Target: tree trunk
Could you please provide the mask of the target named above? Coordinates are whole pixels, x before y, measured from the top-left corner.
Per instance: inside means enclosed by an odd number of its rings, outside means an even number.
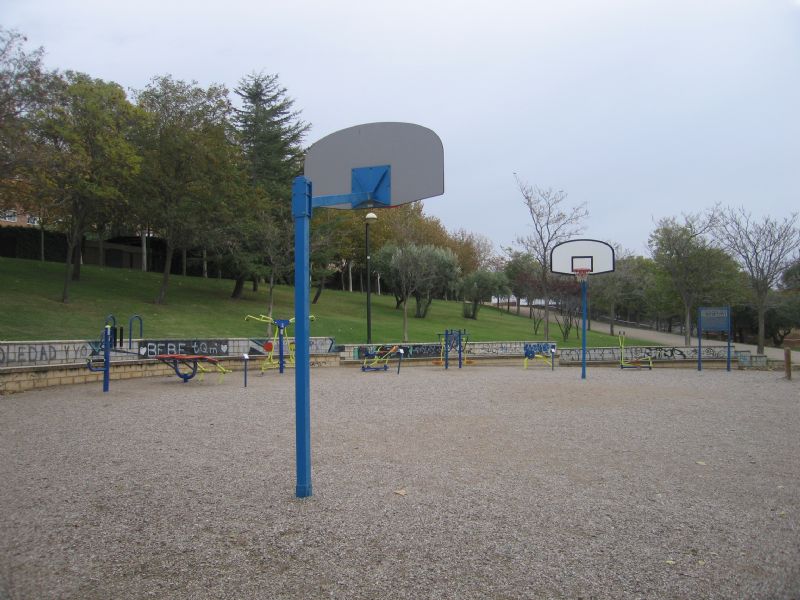
[[[142,261],[141,268],[142,272],[147,272],[148,270],[147,240],[147,234],[146,230],[142,230],[140,235],[141,239],[141,245],[142,255],[141,259]]]
[[[253,292],[257,292],[259,287],[259,279],[261,279],[257,276],[252,277],[252,290]]]
[[[81,270],[82,260],[82,234],[78,239],[77,243],[74,245],[72,267],[72,281],[80,281]]]
[[[185,276],[187,275],[187,249],[183,248],[181,253],[182,263],[182,275]]]
[[[378,273],[376,277],[377,281],[377,295],[381,296],[380,279],[380,274]]]
[[[99,265],[101,267],[105,267],[105,252],[103,235],[101,232],[98,236]]]
[[[68,236],[68,244],[66,262],[64,283],[62,291],[62,303],[69,303],[69,286],[72,279],[72,262],[74,255],[74,243]]]
[[[231,295],[231,299],[240,299],[242,296],[245,279],[245,276],[238,276],[235,280],[234,289]]]
[[[550,312],[550,306],[549,297],[546,293],[543,301],[545,301],[543,322],[544,326],[543,332],[545,340],[547,341],[550,339],[549,330],[549,326],[550,318],[549,320]]]
[[[348,260],[347,264],[348,274],[349,288],[349,292],[353,293],[353,282],[352,269],[353,265],[351,260]]]
[[[44,229],[43,220],[40,219],[40,250],[40,258],[41,262],[45,262],[45,236]]]
[[[174,252],[172,245],[169,241],[167,241],[165,263],[162,276],[162,280],[158,295],[155,301],[156,304],[165,304],[166,294],[168,286],[172,259]]]
[[[202,253],[202,277],[204,278],[208,278],[208,271],[207,250],[203,248]]]
[[[685,329],[685,344],[687,347],[691,345],[691,306],[687,305],[685,308],[685,323],[684,321]]]
[[[317,289],[314,297],[311,303],[316,304],[324,288],[325,279],[322,277],[319,282],[317,286]]]
[[[409,340],[408,331],[408,318],[407,309],[408,301],[406,300],[403,304],[403,342],[407,344]]]
[[[757,334],[757,354],[764,354],[765,338],[765,322],[766,302],[759,302],[757,308],[758,333]]]

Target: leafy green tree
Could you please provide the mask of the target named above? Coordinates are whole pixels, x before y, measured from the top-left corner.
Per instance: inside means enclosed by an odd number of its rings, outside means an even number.
[[[457,288],[460,278],[460,268],[456,255],[448,248],[440,248],[430,245],[420,247],[419,262],[418,266],[420,273],[419,282],[413,294],[416,301],[415,318],[425,318],[430,307],[434,297],[445,297]]]
[[[138,104],[149,116],[141,136],[144,157],[140,183],[142,207],[148,214],[154,229],[166,241],[166,255],[161,285],[155,303],[165,303],[173,254],[176,249],[193,247],[201,242],[199,238],[203,223],[214,219],[226,195],[225,188],[235,177],[236,161],[230,123],[231,106],[224,86],[212,85],[206,88],[165,76],[154,78],[146,88],[137,93]]]
[[[62,302],[69,302],[69,284],[73,276],[73,254],[90,224],[98,221],[110,212],[120,210],[124,203],[123,190],[139,169],[140,158],[130,138],[136,121],[136,113],[121,87],[115,83],[94,79],[82,73],[67,72],[60,92],[55,101],[37,112],[32,125],[37,144],[46,147],[53,168],[48,185],[57,195],[57,201],[63,205],[68,246]]]
[[[709,263],[713,250],[707,236],[714,222],[710,216],[703,217],[695,215],[684,216],[684,222],[680,223],[673,217],[660,220],[658,226],[649,239],[649,245],[652,256],[657,265],[667,274],[670,284],[681,299],[683,305],[685,345],[690,345],[692,313],[698,302],[715,284],[715,274]]]
[[[30,135],[30,117],[50,101],[59,77],[54,73],[45,71],[42,65],[43,49],[39,48],[29,52],[25,48],[26,38],[18,32],[0,26],[0,193],[1,208],[19,203],[25,205],[30,190],[24,175],[36,173],[41,166],[36,148]]]
[[[240,236],[239,249],[240,256],[235,269],[236,277],[235,297],[246,278],[265,276],[269,283],[267,314],[272,315],[274,286],[291,271],[293,251],[293,225],[291,213],[291,187],[293,179],[302,171],[303,148],[302,143],[310,127],[301,118],[286,90],[281,84],[277,75],[258,72],[243,77],[234,91],[241,101],[241,108],[234,109],[234,120],[238,140],[245,158],[249,184],[252,188],[255,200],[254,211],[245,217],[253,221],[242,226],[246,235]]]
[[[471,303],[471,309],[469,314],[469,318],[477,319],[481,303],[491,301],[493,296],[501,296],[506,294],[509,287],[508,281],[504,273],[491,271],[483,269],[479,269],[465,277],[462,283],[462,294],[465,300]]]
[[[384,289],[389,291],[394,295],[396,304],[394,309],[400,309],[407,298],[402,295],[402,290],[397,279],[397,274],[393,268],[392,263],[392,258],[400,247],[393,243],[386,243],[376,252],[372,254],[371,261],[371,268],[376,272],[381,274]]]
[[[511,293],[517,297],[517,314],[520,314],[520,299],[524,298],[528,301],[529,310],[531,317],[533,310],[533,302],[539,289],[537,273],[540,269],[533,256],[529,253],[516,251],[512,249],[505,250],[509,257],[504,266],[504,272],[508,280]]]
[[[786,268],[781,277],[781,285],[783,289],[793,291],[800,291],[800,258],[796,258],[788,268]]]
[[[413,295],[418,301],[417,315],[424,317],[433,295],[444,288],[452,286],[454,275],[457,271],[457,262],[455,256],[450,251],[436,248],[431,245],[419,246],[415,244],[409,244],[405,246],[385,245],[377,255],[377,265],[383,270],[385,283],[390,285],[398,301],[398,307],[402,307],[403,319],[403,341],[408,342],[408,301]]]
[[[489,268],[493,254],[493,244],[488,238],[482,235],[467,231],[463,229],[458,229],[449,236],[450,238],[448,245],[456,255],[461,268],[462,273],[468,274],[482,268]]]

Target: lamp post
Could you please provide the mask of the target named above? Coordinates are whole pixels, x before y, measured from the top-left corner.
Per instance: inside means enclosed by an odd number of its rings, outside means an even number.
[[[365,243],[366,265],[367,295],[367,345],[371,344],[371,281],[370,261],[369,238],[369,231],[370,223],[377,220],[377,214],[370,212],[365,217]]]

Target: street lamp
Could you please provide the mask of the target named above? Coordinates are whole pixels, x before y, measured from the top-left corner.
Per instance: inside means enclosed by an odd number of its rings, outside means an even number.
[[[370,223],[377,220],[377,215],[371,212],[366,214],[365,219],[365,243],[366,265],[367,295],[367,344],[371,345],[371,281],[369,239],[369,229]]]

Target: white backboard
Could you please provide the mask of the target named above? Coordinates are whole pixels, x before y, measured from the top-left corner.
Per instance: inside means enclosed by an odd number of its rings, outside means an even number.
[[[379,122],[354,126],[333,133],[319,140],[308,149],[304,167],[304,175],[312,183],[312,197],[349,194],[352,190],[352,169],[389,165],[391,170],[389,207],[444,194],[444,166],[442,142],[436,133],[429,129],[415,124],[395,122]],[[352,204],[338,204],[331,208],[352,208]],[[380,204],[366,204],[365,207],[380,207]]]
[[[615,271],[615,257],[613,247],[607,243],[602,241],[589,239],[576,239],[560,243],[552,249],[550,259],[550,272],[571,275],[575,274],[575,269],[589,269],[589,272],[594,274]]]

